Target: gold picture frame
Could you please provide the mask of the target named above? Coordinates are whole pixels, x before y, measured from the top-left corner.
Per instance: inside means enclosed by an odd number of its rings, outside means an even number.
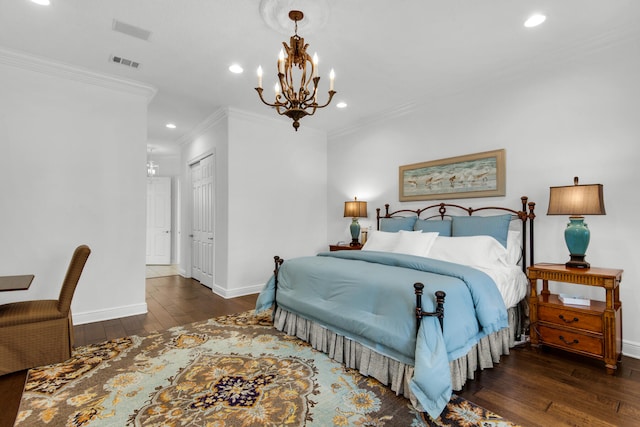
[[[505,158],[506,154],[504,149],[484,152],[401,166],[399,168],[399,201],[413,201],[501,196],[505,196],[506,183]]]

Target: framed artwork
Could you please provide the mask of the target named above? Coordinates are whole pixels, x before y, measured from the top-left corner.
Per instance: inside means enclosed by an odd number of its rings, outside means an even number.
[[[505,176],[505,149],[491,151],[401,166],[399,170],[399,201],[411,201],[443,199],[504,196],[506,187]]]

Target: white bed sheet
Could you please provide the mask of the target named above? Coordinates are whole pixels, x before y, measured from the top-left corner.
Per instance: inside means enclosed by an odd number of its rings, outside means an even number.
[[[527,294],[529,281],[519,265],[509,266],[510,267],[489,268],[474,266],[478,270],[482,271],[492,278],[496,284],[503,298],[505,305],[508,309],[518,304]]]
[[[517,263],[520,259],[521,250],[520,241],[520,232],[509,230],[508,243],[506,248],[494,238],[486,235],[453,237],[438,236],[438,233],[404,232],[390,232],[374,231],[362,249],[386,252],[395,252],[427,257],[468,266],[481,271],[490,276],[496,284],[502,296],[507,309],[514,307],[527,295],[528,287],[528,280],[521,267]]]

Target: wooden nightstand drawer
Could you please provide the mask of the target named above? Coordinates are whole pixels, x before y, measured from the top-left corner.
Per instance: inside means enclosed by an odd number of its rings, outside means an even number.
[[[576,352],[588,353],[590,355],[602,357],[604,353],[602,336],[590,335],[564,329],[558,329],[539,324],[537,329],[541,340],[543,344],[551,345]]]
[[[538,320],[568,327],[590,331],[598,333],[602,333],[603,328],[602,317],[602,313],[582,311],[578,309],[570,309],[565,306],[554,305],[554,306],[540,304],[538,308]]]

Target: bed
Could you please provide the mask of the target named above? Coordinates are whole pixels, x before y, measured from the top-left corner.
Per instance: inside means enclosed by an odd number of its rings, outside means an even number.
[[[273,308],[275,328],[308,342],[315,348],[344,364],[378,380],[409,399],[416,409],[437,418],[448,402],[453,390],[458,390],[481,369],[490,368],[519,341],[526,330],[526,297],[528,293],[527,266],[533,264],[533,228],[535,203],[522,196],[520,208],[493,207],[467,208],[455,204],[441,203],[418,209],[377,210],[377,226],[361,250],[326,252],[284,261],[276,256],[274,273],[257,299],[256,311]]]

